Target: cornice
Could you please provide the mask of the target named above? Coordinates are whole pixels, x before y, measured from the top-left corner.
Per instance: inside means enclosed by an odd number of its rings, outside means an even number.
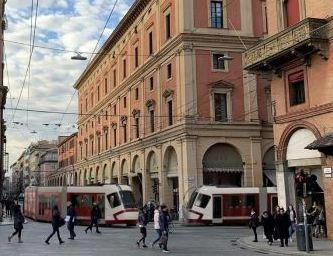
[[[306,110],[298,111],[288,114],[275,117],[274,116],[274,120],[275,124],[281,124],[295,121],[302,120],[316,116],[325,114],[333,112],[333,103],[329,103],[322,105],[318,106],[307,109]]]

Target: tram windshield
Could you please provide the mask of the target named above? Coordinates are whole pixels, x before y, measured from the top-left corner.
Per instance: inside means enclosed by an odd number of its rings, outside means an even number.
[[[196,192],[195,190],[191,195],[188,203],[187,206],[188,209],[192,208],[193,205],[196,198],[198,194],[197,190]]]
[[[121,201],[123,202],[124,206],[124,208],[134,208],[136,207],[134,197],[132,192],[130,191],[122,190],[120,191],[119,192],[119,193],[121,197]]]

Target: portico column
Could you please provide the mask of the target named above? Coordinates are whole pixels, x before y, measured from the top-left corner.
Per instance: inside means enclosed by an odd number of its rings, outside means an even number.
[[[296,199],[295,199],[294,178],[294,172],[289,170],[286,161],[281,161],[276,163],[276,172],[277,184],[278,202],[280,207],[284,207],[286,209],[287,205],[290,203],[295,203]]]

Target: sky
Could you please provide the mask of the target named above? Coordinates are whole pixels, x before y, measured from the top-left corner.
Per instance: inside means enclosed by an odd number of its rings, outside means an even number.
[[[4,35],[4,85],[9,87],[4,115],[7,128],[6,135],[7,139],[6,150],[9,154],[9,166],[14,163],[29,144],[41,140],[57,140],[58,136],[69,135],[77,131],[76,123],[77,115],[68,113],[77,113],[77,94],[73,86],[89,62],[91,54],[81,54],[89,59],[85,61],[70,59],[78,52],[92,53],[101,34],[112,9],[114,10],[98,45],[98,51],[135,0],[10,0],[6,2],[5,11],[8,26]],[[48,113],[49,111],[67,113],[63,114]],[[46,111],[44,112],[35,112],[31,110]]]

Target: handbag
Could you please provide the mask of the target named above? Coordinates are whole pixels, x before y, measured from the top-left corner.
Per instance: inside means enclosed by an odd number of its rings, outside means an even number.
[[[161,237],[159,241],[160,244],[162,245],[166,245],[168,240],[168,238],[166,234],[166,233],[163,232]]]

